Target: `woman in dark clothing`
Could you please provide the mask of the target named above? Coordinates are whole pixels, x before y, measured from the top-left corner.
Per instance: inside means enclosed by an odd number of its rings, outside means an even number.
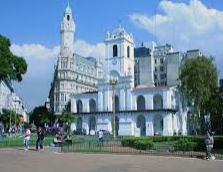
[[[40,146],[40,150],[43,150],[43,146],[44,134],[43,128],[39,127],[37,131],[37,137],[36,144],[36,148],[37,152]]]

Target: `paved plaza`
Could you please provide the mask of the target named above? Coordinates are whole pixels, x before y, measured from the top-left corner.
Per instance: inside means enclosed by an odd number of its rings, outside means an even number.
[[[43,152],[36,152],[32,150],[25,152],[21,149],[13,149],[0,149],[0,172],[72,172],[70,171],[79,172],[164,172],[162,171],[169,172],[222,172],[223,168],[223,161],[207,161],[199,159],[180,158],[172,157],[149,156],[137,155],[127,155],[105,154],[92,154],[70,153],[56,153],[52,151],[46,150]]]

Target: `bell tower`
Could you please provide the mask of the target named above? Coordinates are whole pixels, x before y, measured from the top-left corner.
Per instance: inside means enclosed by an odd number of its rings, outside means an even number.
[[[69,2],[64,13],[63,19],[61,23],[60,33],[61,35],[61,48],[60,53],[61,51],[61,56],[73,56],[74,37],[75,29],[75,25],[72,14],[72,11],[70,7]]]
[[[118,73],[120,77],[124,77],[129,76],[134,77],[134,43],[132,34],[128,34],[123,27],[120,26],[111,33],[108,32],[105,39],[106,51],[106,74],[109,75],[113,72],[114,72]]]
[[[58,57],[56,73],[56,79],[54,89],[54,108],[55,114],[60,115],[70,99],[71,94],[76,91],[75,90],[75,65],[74,46],[74,42],[75,24],[73,19],[71,7],[70,8],[69,2],[65,10],[61,24],[60,31],[60,53]]]

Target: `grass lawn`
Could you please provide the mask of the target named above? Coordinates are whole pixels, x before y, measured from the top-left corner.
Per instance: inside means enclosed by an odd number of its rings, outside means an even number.
[[[23,146],[23,137],[19,136],[9,136],[11,137],[1,138],[0,139],[0,148],[13,147],[19,147]],[[52,136],[48,136],[44,138],[44,144],[45,146],[48,145],[53,142],[53,138]],[[31,137],[30,142],[30,146],[34,146],[36,143],[36,136],[34,135],[32,136]]]

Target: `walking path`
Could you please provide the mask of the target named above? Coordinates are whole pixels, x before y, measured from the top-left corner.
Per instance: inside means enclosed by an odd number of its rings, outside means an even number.
[[[0,149],[0,171],[3,172],[44,172],[69,172],[73,171],[78,172],[149,172],[163,172],[161,171],[170,172],[222,172],[223,166],[223,161],[215,160],[217,161],[207,161],[199,159],[187,158],[170,157],[152,156],[125,155],[105,154],[92,154],[70,153],[64,153],[54,152],[48,149],[42,152],[37,152],[34,150],[30,150],[26,152],[24,150],[16,148],[9,148],[5,149]]]

